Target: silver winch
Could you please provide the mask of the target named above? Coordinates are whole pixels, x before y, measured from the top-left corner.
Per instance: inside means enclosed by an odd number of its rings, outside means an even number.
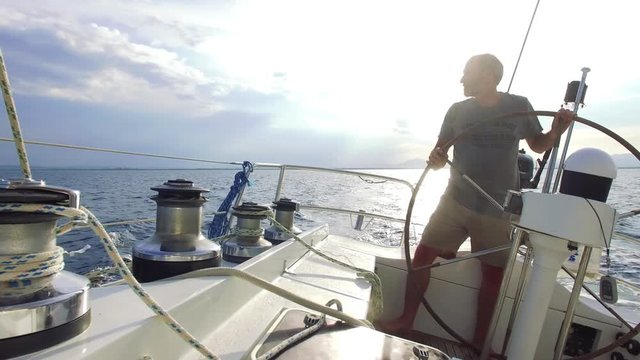
[[[287,198],[281,198],[280,200],[273,202],[272,208],[275,210],[275,220],[296,235],[300,234],[302,231],[294,225],[294,213],[299,210],[299,203]],[[275,245],[279,244],[291,238],[293,236],[274,225],[266,229],[264,233],[265,238]]]
[[[61,216],[46,213],[22,212],[16,207],[16,211],[11,210],[0,213],[0,358],[9,358],[41,350],[67,340],[81,333],[89,327],[91,319],[88,300],[89,280],[85,277],[62,270],[56,271],[64,266],[63,259],[63,250],[56,245],[56,223]],[[0,181],[0,204],[32,204],[53,205],[62,208],[69,207],[79,209],[79,191],[50,186],[41,181],[35,181],[31,179]]]
[[[260,225],[261,220],[265,220],[267,216],[266,212],[269,211],[269,207],[250,202],[244,202],[239,206],[233,207],[232,213],[237,219],[237,225],[234,231],[234,236],[223,242],[222,248],[224,260],[236,263],[241,263],[271,248],[273,244],[263,237],[263,230]]]
[[[208,192],[208,189],[197,187],[190,181],[182,179],[168,180],[162,185],[150,188],[159,194],[151,197],[157,204],[156,231],[150,239],[137,243],[132,250],[133,274],[141,282],[145,282],[157,280],[204,268],[219,266],[221,261],[219,245],[205,238],[201,233],[203,213],[203,205],[207,200],[202,194]]]

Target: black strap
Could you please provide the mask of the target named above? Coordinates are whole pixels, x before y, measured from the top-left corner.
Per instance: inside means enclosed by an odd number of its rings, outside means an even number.
[[[539,167],[534,177],[531,182],[530,187],[530,188],[535,189],[536,189],[539,183],[541,177],[542,171],[543,171],[545,166],[552,151],[552,149],[548,149],[544,154],[542,159],[537,160]]]

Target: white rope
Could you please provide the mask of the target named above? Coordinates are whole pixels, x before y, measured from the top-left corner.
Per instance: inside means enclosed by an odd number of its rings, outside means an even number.
[[[269,350],[256,360],[269,360],[273,358],[288,347],[310,336],[322,328],[326,323],[326,314],[322,313],[315,324],[309,324],[307,319],[311,320],[311,314],[305,316],[305,330],[302,331],[284,340],[280,344]],[[338,299],[331,299],[325,306],[337,305],[338,311],[342,311],[342,305]]]
[[[241,210],[233,209],[233,215],[239,217],[243,217],[241,216],[237,216],[240,215],[258,217],[265,217],[265,218],[269,217],[273,215],[273,213],[270,209],[260,210]]]
[[[7,71],[1,51],[0,52],[0,87],[2,91],[6,109],[14,140],[20,163],[21,169],[25,178],[31,179],[31,173],[28,160],[24,141],[22,136],[19,122],[15,106],[15,103],[11,94],[9,80]]]
[[[232,230],[230,235],[235,236],[257,237],[262,236],[264,232],[265,231],[261,228],[255,229],[248,229],[236,227]],[[221,238],[217,238],[215,239],[219,239]],[[227,236],[222,236],[225,237]]]
[[[88,227],[88,224],[82,221],[70,221],[66,223],[57,227],[55,230],[56,235],[59,236],[65,234],[70,231],[76,228],[83,226]]]
[[[283,225],[276,221],[273,213],[270,209],[253,211],[249,210],[238,210],[234,209],[234,215],[254,216],[258,217],[262,216],[268,218],[270,222],[281,230],[285,232],[309,250],[326,260],[330,262],[347,268],[355,271],[357,276],[367,280],[371,285],[371,304],[367,318],[372,321],[376,319],[382,314],[383,306],[382,284],[377,274],[369,270],[356,267],[333,258],[323,253],[307,243]],[[262,235],[262,229],[260,229],[258,236]]]
[[[56,247],[54,250],[38,253],[22,255],[6,255],[0,256],[0,297],[13,297],[26,295],[35,293],[49,284],[46,278],[61,271],[64,267],[64,261],[63,257],[64,251],[61,247]]]
[[[256,360],[269,360],[275,357],[280,354],[283,350],[292,345],[312,335],[323,327],[326,323],[326,315],[322,314],[319,320],[316,324],[309,327],[294,335],[283,341],[275,347],[266,352]]]
[[[303,330],[286,339],[276,346],[263,354],[256,360],[269,360],[275,357],[288,347],[312,335],[323,327],[326,323],[326,314],[321,314],[317,322],[311,326],[307,327]]]
[[[272,284],[249,273],[233,268],[220,267],[216,268],[206,268],[173,277],[171,279],[179,279],[212,276],[231,276],[239,278],[270,292],[275,294],[309,309],[331,316],[343,321],[348,324],[355,326],[362,326],[372,328],[374,327],[369,321],[355,318],[333,308],[319,304],[289,291]]]
[[[356,271],[356,275],[368,281],[371,285],[371,304],[367,318],[371,321],[375,320],[382,314],[383,306],[382,284],[380,278],[374,272],[351,265],[330,257],[307,243],[280,223],[276,221],[272,214],[268,219],[277,227],[287,233],[304,246],[315,254],[330,262],[347,268]]]
[[[57,246],[54,250],[38,253],[22,255],[10,255],[0,256],[0,281],[13,282],[20,280],[38,278],[48,276],[58,272],[62,270],[64,266],[64,262],[63,255],[65,250]],[[21,286],[17,283],[9,286],[12,287]]]

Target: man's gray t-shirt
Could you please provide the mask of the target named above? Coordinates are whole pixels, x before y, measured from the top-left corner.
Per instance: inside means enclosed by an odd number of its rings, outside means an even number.
[[[534,111],[527,98],[500,92],[500,99],[497,105],[492,107],[482,107],[472,98],[453,104],[448,111],[443,122],[439,137],[440,141],[448,141],[462,133],[469,127],[476,126],[454,142],[453,161],[454,166],[473,180],[479,185],[499,203],[503,202],[508,190],[519,190],[519,180],[517,158],[520,140],[534,136],[542,132],[542,128],[536,116],[524,116],[495,121],[490,120],[501,115],[517,112]],[[471,210],[493,216],[501,216],[500,211],[494,207],[456,171],[452,167],[449,183],[444,195],[452,198],[462,205]],[[484,125],[476,125],[484,121]]]

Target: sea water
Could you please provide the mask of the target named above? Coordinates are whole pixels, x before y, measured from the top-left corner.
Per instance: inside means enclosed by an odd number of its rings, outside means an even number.
[[[106,227],[122,254],[129,255],[134,242],[150,238],[155,230],[156,203],[149,198],[157,193],[149,188],[163,184],[166,180],[182,178],[193,181],[195,185],[210,189],[204,208],[203,234],[227,193],[239,169],[156,169],[152,170],[130,169],[32,169],[34,179],[44,179],[48,185],[67,187],[81,192],[81,204],[93,212]],[[304,231],[326,223],[332,224],[332,233],[348,236],[370,243],[383,246],[399,246],[402,241],[403,225],[412,191],[406,184],[362,176],[352,176],[314,171],[289,170],[285,175],[281,197],[288,197],[304,205],[311,205],[381,214],[399,220],[395,221],[365,218],[362,230],[353,229],[357,217],[348,214],[302,209],[295,217],[295,225]],[[65,270],[83,274],[96,269],[112,266],[111,262],[94,233],[88,229],[77,229],[58,238],[58,244],[68,251],[78,253],[65,257]],[[411,242],[414,246],[446,186],[449,175],[448,169],[428,173],[418,193],[412,213]],[[603,256],[600,270],[631,284],[640,285],[640,261],[636,255],[640,249],[640,243],[614,236],[610,249],[611,265],[607,267]],[[607,202],[620,213],[640,209],[640,168],[619,169],[618,176],[614,181]],[[244,192],[243,200],[269,205],[274,199],[280,173],[276,170],[256,169],[250,176],[250,184]],[[405,180],[410,184],[415,184],[422,173],[423,169],[376,169],[363,171]],[[635,239],[640,239],[640,215],[619,220],[615,231]],[[622,305],[640,310],[640,295],[635,287],[621,285]],[[0,170],[0,178],[8,179],[21,177],[19,170]],[[146,221],[109,226],[111,223],[138,219],[151,219]]]

